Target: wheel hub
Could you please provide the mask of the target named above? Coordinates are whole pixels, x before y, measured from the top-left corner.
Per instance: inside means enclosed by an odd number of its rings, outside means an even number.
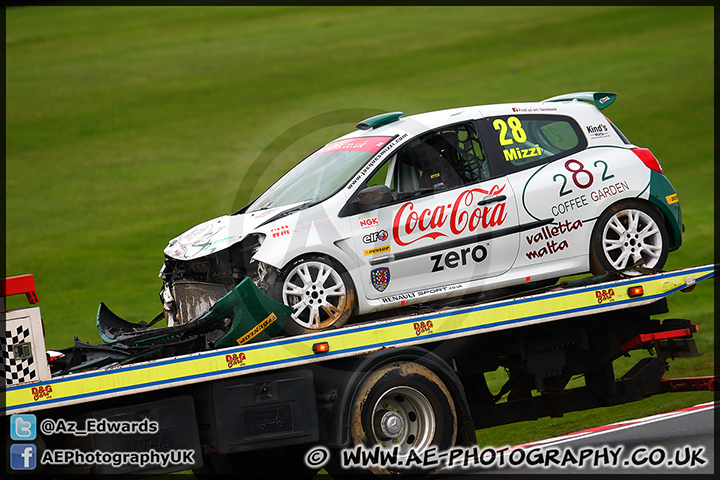
[[[390,440],[399,436],[404,429],[405,423],[401,415],[394,411],[388,411],[384,412],[379,412],[379,428],[385,440]]]
[[[421,392],[411,387],[393,387],[380,397],[374,407],[373,426],[373,435],[376,441],[385,447],[389,443],[400,446],[400,454],[406,454],[412,448],[420,450],[429,446],[435,434],[436,425],[437,421],[430,402]]]

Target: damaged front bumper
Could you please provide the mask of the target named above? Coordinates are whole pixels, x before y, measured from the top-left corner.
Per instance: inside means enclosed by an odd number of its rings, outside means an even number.
[[[101,303],[98,311],[97,327],[101,337],[106,343],[101,345],[93,345],[82,342],[75,338],[75,345],[60,351],[63,355],[52,360],[50,365],[53,375],[58,375],[100,368],[115,364],[125,364],[239,345],[266,340],[281,335],[283,327],[290,318],[292,308],[275,301],[263,293],[249,278],[245,278],[210,307],[207,312],[187,323],[160,328],[150,328],[154,322],[131,323],[120,318]]]

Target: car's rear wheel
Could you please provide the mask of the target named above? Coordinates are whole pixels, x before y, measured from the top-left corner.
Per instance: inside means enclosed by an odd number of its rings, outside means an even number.
[[[284,327],[287,334],[294,335],[341,327],[347,323],[354,307],[355,297],[355,290],[349,275],[340,268],[335,262],[324,256],[314,255],[298,259],[280,271],[272,290],[272,297],[293,308],[291,319]]]
[[[649,205],[637,200],[626,200],[612,206],[600,216],[593,232],[591,244],[591,267],[592,273],[599,274],[609,271],[620,270],[630,267],[639,262],[642,267],[654,269],[662,269],[667,259],[669,248],[669,236],[661,216]]]

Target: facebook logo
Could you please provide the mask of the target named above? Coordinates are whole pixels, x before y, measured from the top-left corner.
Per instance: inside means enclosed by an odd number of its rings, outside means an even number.
[[[10,436],[12,440],[25,441],[30,441],[35,439],[37,434],[36,425],[36,416],[33,414],[15,414],[11,416],[10,425]]]
[[[13,470],[34,470],[37,465],[37,452],[35,444],[13,444],[10,448],[10,465]]]

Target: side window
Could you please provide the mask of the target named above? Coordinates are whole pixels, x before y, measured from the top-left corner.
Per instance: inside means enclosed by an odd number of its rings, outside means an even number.
[[[380,167],[365,184],[366,186],[383,185],[387,185],[393,191],[393,182],[392,176],[388,177],[388,172],[391,171],[393,166],[395,162],[395,156],[393,156]]]
[[[444,127],[410,140],[381,164],[368,180],[363,183],[339,213],[341,217],[381,207],[412,198],[467,185],[489,178],[491,174],[489,163],[480,142],[475,125],[471,123],[467,123]]]
[[[462,124],[442,128],[412,140],[400,149],[389,168],[392,168],[392,184],[384,183],[390,187],[396,200],[400,200],[441,190],[451,189],[473,183],[490,176],[489,166],[483,153],[476,131],[471,124]]]
[[[501,168],[506,172],[521,170],[528,167],[543,163],[580,151],[588,145],[577,122],[568,117],[557,115],[509,115],[488,119],[496,143],[495,147],[500,152],[499,162],[503,164]]]

